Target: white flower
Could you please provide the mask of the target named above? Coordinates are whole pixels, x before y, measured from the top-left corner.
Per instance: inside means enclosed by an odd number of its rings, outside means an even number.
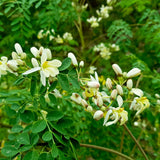
[[[99,12],[99,10],[96,11],[98,15],[99,16],[103,18],[108,18],[109,16],[109,11],[113,9],[111,6],[106,6],[102,5]]]
[[[2,75],[6,75],[7,73],[7,64],[8,58],[3,56],[2,58],[1,56],[0,65],[0,78],[1,76]]]
[[[112,54],[109,49],[109,48],[106,47],[104,43],[100,43],[99,45],[94,46],[93,51],[96,52],[100,52],[98,53],[102,56],[101,57],[107,60],[109,59],[111,54]]]
[[[82,99],[80,95],[77,93],[72,93],[72,96],[70,97],[72,101],[76,102],[77,104],[81,104],[81,99]]]
[[[78,66],[78,63],[76,58],[74,54],[70,52],[69,54],[68,52],[68,56],[71,60],[73,65],[76,67]]]
[[[62,98],[62,96],[59,91],[60,90],[54,89],[53,91],[55,92],[53,93],[56,98]]]
[[[156,93],[155,96],[156,98],[160,98],[160,95]]]
[[[139,115],[140,113],[144,111],[144,110],[150,106],[149,100],[145,97],[139,97],[141,98],[135,97],[131,104],[130,109],[131,111],[132,109],[137,111],[135,116]]]
[[[95,28],[99,26],[99,23],[97,23],[101,21],[101,18],[97,18],[93,16],[91,18],[87,19],[87,23],[88,21],[90,23],[92,28]]]
[[[63,44],[63,40],[60,36],[59,34],[55,39],[55,41],[59,44]]]
[[[87,86],[91,88],[99,88],[100,86],[99,80],[98,79],[98,75],[96,71],[95,73],[95,79],[94,77],[90,75],[91,81],[87,82]]]
[[[88,105],[89,104],[85,101],[87,100],[81,99],[81,103],[83,107],[87,107]]]
[[[110,103],[111,101],[110,100],[110,96],[107,95],[106,92],[103,91],[99,93],[101,93],[101,96],[104,102],[106,102]]]
[[[109,126],[118,122],[119,119],[120,121],[120,125],[123,125],[128,119],[128,112],[123,109],[125,108],[113,108],[109,110],[106,115],[104,121],[103,125],[108,126]],[[109,121],[108,123],[108,121],[110,118],[114,120],[113,121]]]
[[[126,78],[130,78],[135,77],[141,74],[141,70],[138,68],[134,68],[132,69],[128,72],[126,76],[128,77]]]
[[[103,118],[103,112],[100,110],[98,110],[94,113],[93,118],[96,120],[101,120],[99,119]]]
[[[73,40],[72,34],[67,32],[63,34],[63,39],[69,41]]]
[[[97,68],[94,66],[90,66],[89,69],[89,73],[91,74],[95,73],[94,72]]]
[[[116,74],[118,75],[122,75],[122,71],[120,67],[118,66],[120,65],[114,64],[113,63],[112,67]]]
[[[88,3],[84,4],[86,5],[82,5],[82,10],[86,10],[88,6]]]
[[[41,57],[41,66],[38,66],[33,68],[29,70],[22,74],[25,75],[38,71],[39,69],[40,71],[40,75],[42,84],[45,86],[46,84],[46,78],[50,77],[48,76],[54,77],[59,74],[58,66],[59,67],[60,67],[62,63],[61,62],[61,61],[55,59],[51,61],[47,61],[47,56],[46,52],[43,52],[42,56]]]
[[[43,34],[44,30],[40,30],[38,33],[37,37],[38,39],[42,39],[44,36],[44,32]]]

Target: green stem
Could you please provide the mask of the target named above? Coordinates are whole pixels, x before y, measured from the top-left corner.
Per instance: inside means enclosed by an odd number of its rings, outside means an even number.
[[[112,149],[102,147],[94,145],[86,144],[80,144],[81,147],[94,148],[94,149],[103,150],[104,151],[113,153],[124,158],[128,160],[134,160],[132,158],[119,152]]]
[[[143,155],[144,156],[145,160],[149,160],[147,156],[139,143],[133,135],[129,129],[126,125],[125,123],[124,125],[123,125],[125,129],[129,134],[131,137],[135,142],[139,149]]]

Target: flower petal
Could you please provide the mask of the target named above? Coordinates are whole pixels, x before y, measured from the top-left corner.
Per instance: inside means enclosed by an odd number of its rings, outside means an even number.
[[[23,73],[23,75],[27,75],[31,73],[35,72],[41,69],[41,67],[36,67],[34,68],[33,68]]]
[[[46,78],[43,72],[44,71],[40,71],[40,78],[43,86],[46,86]]]

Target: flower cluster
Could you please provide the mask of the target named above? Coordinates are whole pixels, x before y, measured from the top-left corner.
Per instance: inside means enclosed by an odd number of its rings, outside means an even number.
[[[100,44],[95,46],[93,49],[94,52],[98,52],[102,58],[105,58],[103,59],[108,60],[109,59],[111,54],[112,54],[112,51],[119,51],[119,46],[118,46],[114,44],[108,46],[110,47],[106,47],[104,43],[100,43]]]
[[[109,126],[118,122],[122,125],[128,120],[128,115],[127,108],[125,108],[126,104],[124,103],[129,104],[131,101],[130,110],[136,110],[136,112],[135,116],[137,116],[147,108],[148,108],[150,104],[147,98],[143,96],[143,92],[141,89],[137,88],[133,88],[133,81],[131,78],[135,77],[141,74],[141,70],[137,68],[135,68],[131,69],[128,73],[126,72],[122,72],[121,68],[116,64],[113,64],[112,67],[115,72],[117,76],[117,79],[113,79],[107,78],[105,82],[105,86],[100,87],[101,83],[100,85],[99,78],[97,72],[95,72],[95,76],[90,76],[90,79],[84,78],[80,79],[83,86],[84,91],[82,93],[82,97],[81,95],[77,93],[73,93],[71,97],[71,100],[84,107],[86,111],[90,112],[93,114],[93,118],[97,120],[99,120],[104,117],[104,121],[103,125],[108,126]],[[102,90],[99,89],[102,88]]]
[[[93,16],[88,19],[87,20],[88,23],[90,23],[92,28],[95,28],[99,26],[99,22],[103,19],[105,19],[109,17],[109,11],[111,11],[113,9],[112,6],[105,6],[103,4],[99,10],[96,10],[96,12],[98,16],[98,18],[94,16]]]
[[[51,60],[52,59],[52,55],[50,49],[41,47],[38,50],[36,47],[32,47],[30,50],[34,57],[34,58],[31,59],[31,62],[33,66],[33,68],[32,68],[27,71],[23,73],[23,75],[27,75],[34,72],[39,71],[40,71],[40,79],[43,85],[45,86],[46,84],[46,78],[52,78],[59,74],[58,66],[59,67],[60,67],[62,63],[58,60],[57,59]],[[16,43],[15,46],[15,48],[16,52],[12,52],[12,59],[10,60],[9,61],[7,57],[1,57],[0,66],[0,78],[2,74],[3,75],[6,75],[7,73],[8,72],[13,73],[16,75],[18,75],[20,66],[21,68],[22,66],[24,71],[27,68],[25,67],[29,68],[29,66],[26,66],[26,62],[25,61],[26,57],[26,53],[24,53],[20,44]]]
[[[57,35],[56,34],[53,28],[51,31],[49,30],[46,31],[42,29],[42,30],[39,31],[37,37],[39,39],[40,39],[44,38],[49,37],[50,42],[51,41],[54,40],[59,44],[63,44],[64,42],[68,42],[72,40],[73,40],[73,38],[72,34],[67,32],[63,34],[62,38],[60,35],[55,36]]]

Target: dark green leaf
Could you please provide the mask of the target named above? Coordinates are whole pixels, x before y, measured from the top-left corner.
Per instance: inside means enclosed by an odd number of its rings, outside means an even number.
[[[2,149],[1,153],[5,156],[7,157],[11,157],[17,154],[18,152],[19,151],[15,148],[11,146],[7,146],[3,148]]]
[[[11,106],[11,109],[14,110],[18,110],[20,108],[19,104],[15,103],[14,102]]]
[[[62,88],[63,89],[67,91],[69,91],[69,84],[68,80],[67,75],[63,74],[60,74],[56,77],[58,78],[58,82],[59,82]]]
[[[56,121],[60,119],[64,116],[62,112],[58,111],[51,111],[53,112],[49,112],[47,115],[47,120],[52,121]]]
[[[43,140],[46,141],[50,141],[52,138],[52,133],[49,131],[48,131],[44,133],[42,137]]]
[[[58,155],[58,149],[55,143],[54,145],[53,143],[51,153],[53,158],[56,158]]]
[[[37,144],[37,143],[39,139],[39,135],[37,134],[31,134],[30,138],[31,136],[30,140],[31,138],[31,144],[33,145]]]
[[[62,61],[62,65],[58,68],[60,72],[61,71],[66,70],[71,64],[71,59],[69,58],[67,58]]]
[[[28,133],[24,132],[26,133],[21,133],[21,134],[17,136],[17,142],[20,144],[26,144],[26,145],[30,144],[30,141]]]
[[[51,102],[51,103],[56,104],[57,103],[57,99],[56,98],[53,94],[50,94],[48,95]]]
[[[11,132],[15,133],[19,133],[20,132],[23,130],[23,127],[19,125],[17,125],[13,126],[13,128],[11,130]]]
[[[36,122],[35,122],[32,127],[32,132],[34,133],[38,133],[42,131],[46,128],[46,121],[44,120],[40,120]]]
[[[38,160],[39,155],[37,151],[32,151],[28,152],[24,157],[23,160]]]
[[[48,92],[49,91],[50,92],[54,90],[57,84],[57,81],[54,81],[49,88]]]
[[[19,148],[20,152],[24,152],[31,149],[32,147],[32,145],[26,145],[22,146],[20,149]]]

